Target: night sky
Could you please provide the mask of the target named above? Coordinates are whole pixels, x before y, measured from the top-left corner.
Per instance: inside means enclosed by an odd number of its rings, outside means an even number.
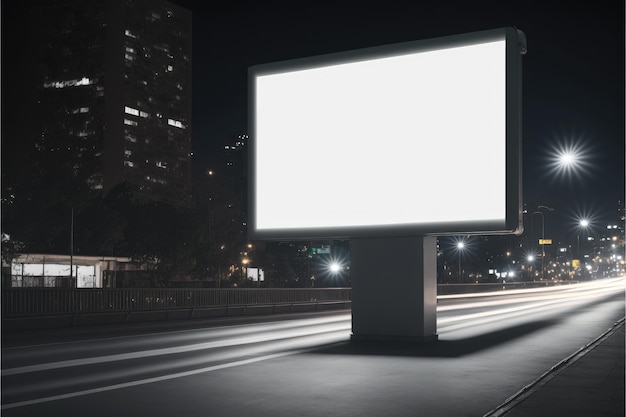
[[[523,57],[523,194],[525,203],[554,207],[555,211],[546,215],[546,238],[555,227],[573,230],[576,216],[591,215],[599,228],[617,220],[617,201],[624,199],[624,3],[619,1],[582,1],[556,5],[551,2],[508,1],[480,2],[438,1],[431,4],[423,2],[272,2],[250,5],[243,2],[204,2],[173,0],[193,12],[193,135],[194,169],[215,169],[217,152],[239,134],[247,132],[247,68],[252,65],[302,57],[515,25],[527,35],[528,54]],[[579,150],[583,167],[575,173],[562,173],[553,169],[552,159],[555,151],[570,147]],[[17,6],[3,0],[3,47],[9,37],[18,40],[19,26],[6,26],[7,16]],[[2,163],[7,157],[7,145],[3,143]],[[3,52],[3,73],[8,64]],[[441,171],[448,169],[442,156]]]
[[[594,217],[596,227],[604,228],[607,222],[617,222],[617,201],[624,198],[624,3],[604,1],[570,3],[565,6],[536,2],[469,2],[437,1],[431,5],[414,2],[290,2],[251,6],[232,2],[225,5],[175,0],[193,12],[194,160],[198,167],[212,165],[215,152],[239,132],[247,132],[247,68],[252,65],[353,49],[516,25],[527,36],[528,54],[523,59],[523,194],[525,203],[552,207],[556,210],[546,215],[546,237],[552,233],[574,234],[576,217]],[[554,169],[554,155],[564,149],[576,149],[580,157],[580,168],[574,172],[559,172]],[[442,173],[447,169],[442,156]]]

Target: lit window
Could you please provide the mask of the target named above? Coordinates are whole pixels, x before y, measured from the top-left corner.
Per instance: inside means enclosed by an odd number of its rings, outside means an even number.
[[[124,123],[125,125],[136,126],[138,125],[137,122],[131,120],[125,119],[124,118]]]
[[[53,81],[44,83],[44,88],[61,88],[77,86],[89,85],[93,84],[93,80],[86,77],[82,77],[81,79],[77,79],[58,81]]]
[[[139,114],[140,117],[145,118],[149,117],[149,113],[142,111],[140,111]]]
[[[126,29],[125,31],[125,35],[132,38],[136,39],[137,37],[136,35],[132,34],[130,30]]]
[[[155,164],[156,166],[160,168],[165,169],[167,168],[167,164],[166,163],[161,161],[157,161]]]
[[[124,152],[127,157],[132,155],[132,151],[127,149]]]
[[[125,52],[133,53],[135,52],[134,48],[126,46],[125,50],[127,51]]]
[[[139,116],[139,110],[127,106],[126,105],[124,109],[125,113],[130,114],[135,116]]]
[[[129,61],[133,61],[134,59],[135,58],[131,55],[127,53],[125,55],[125,59]]]
[[[125,133],[125,139],[131,142],[131,143],[135,143],[137,142],[137,138],[133,135],[127,133],[126,135]]]
[[[124,165],[130,167],[134,167],[134,163],[131,161],[124,161]]]
[[[167,65],[167,67],[166,71],[169,72],[173,71],[173,66],[171,65]]]
[[[182,124],[182,122],[172,119],[168,119],[168,125],[183,129],[187,128]]]

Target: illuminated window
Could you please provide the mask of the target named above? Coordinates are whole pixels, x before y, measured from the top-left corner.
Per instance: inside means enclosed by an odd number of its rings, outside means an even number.
[[[165,169],[167,168],[167,164],[166,163],[161,161],[157,161],[155,164],[156,166],[160,168]]]
[[[172,119],[168,119],[168,125],[183,129],[187,128],[182,124],[182,122]]]
[[[140,111],[139,114],[140,117],[145,118],[149,117],[149,113],[142,111]]]
[[[135,52],[134,48],[126,46],[125,50],[127,51],[125,52],[133,53]]]
[[[171,65],[167,65],[167,67],[166,71],[169,72],[173,71],[173,66]]]
[[[136,143],[137,141],[137,137],[131,134],[127,133],[126,132],[125,137],[126,140],[131,142],[132,143]]]
[[[134,167],[134,163],[131,161],[124,161],[124,165],[130,167]]]
[[[66,80],[60,81],[53,81],[44,83],[44,88],[61,88],[77,86],[91,85],[94,81],[86,77],[79,79]]]
[[[129,61],[133,61],[134,59],[135,58],[131,55],[127,53],[125,55],[125,59]]]
[[[132,155],[132,151],[127,149],[124,152],[126,157],[128,157]]]
[[[131,120],[125,119],[124,118],[124,123],[125,125],[136,126],[138,125],[137,122]]]
[[[125,31],[125,35],[134,39],[138,38],[137,37],[136,35],[132,34],[130,30],[126,29]]]
[[[139,110],[126,106],[125,105],[124,111],[125,109],[125,113],[130,114],[135,116],[139,116]]]

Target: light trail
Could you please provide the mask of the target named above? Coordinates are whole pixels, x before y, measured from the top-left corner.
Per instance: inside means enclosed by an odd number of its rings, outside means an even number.
[[[27,363],[22,366],[9,367],[1,371],[3,382],[3,409],[35,404],[158,382],[224,369],[311,351],[335,343],[349,341],[351,326],[351,314],[334,314],[329,316],[252,324],[225,326],[203,329],[191,329],[41,345],[9,349],[3,349],[3,363]],[[440,339],[449,340],[466,337],[474,337],[484,332],[529,321],[534,317],[547,318],[564,312],[563,308],[593,302],[600,302],[607,297],[625,290],[625,278],[620,278],[566,286],[501,291],[489,293],[439,296],[438,317]],[[28,375],[32,375],[31,382],[11,384],[12,381],[23,381]],[[54,371],[64,370],[60,380]],[[110,353],[102,355],[94,355],[94,351]],[[45,395],[54,391],[62,393],[56,395]]]

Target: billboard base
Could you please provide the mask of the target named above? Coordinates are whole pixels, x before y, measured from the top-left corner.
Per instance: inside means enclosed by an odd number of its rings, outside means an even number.
[[[414,237],[374,238],[352,239],[351,246],[352,304],[352,340],[413,341],[430,341],[437,340],[436,316],[437,298],[437,282],[436,273],[437,259],[436,236],[420,236]]]

